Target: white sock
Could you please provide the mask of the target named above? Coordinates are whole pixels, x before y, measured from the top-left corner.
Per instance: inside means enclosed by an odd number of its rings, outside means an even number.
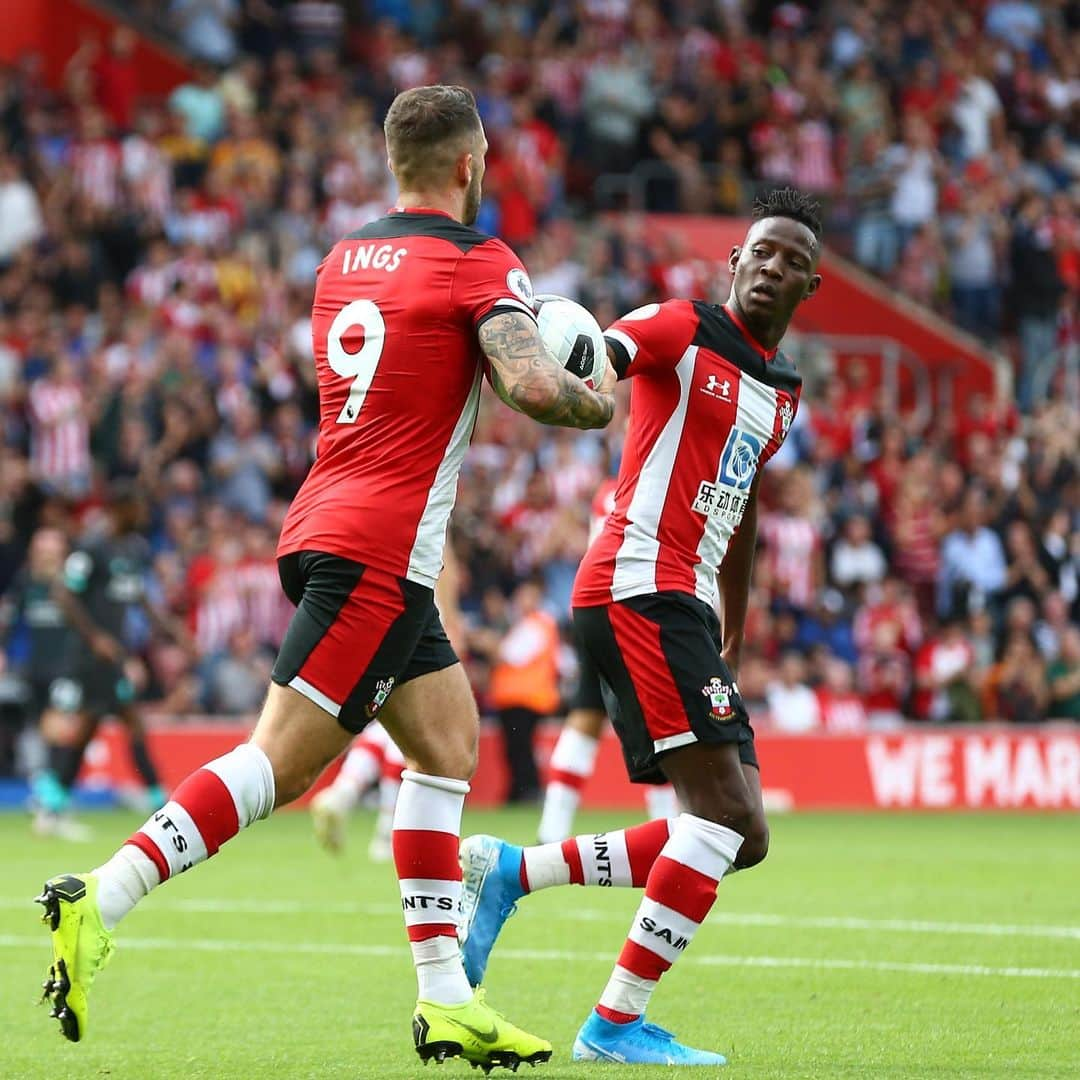
[[[474,996],[465,976],[456,939],[440,936],[410,944],[417,975],[419,999],[448,1005],[464,1004]]]
[[[555,843],[571,835],[576,811],[580,802],[580,790],[558,781],[549,781],[545,788],[544,801],[537,836],[541,844]]]
[[[275,798],[275,783],[271,764],[265,753],[253,743],[245,743],[194,772],[178,786],[165,806],[153,814],[111,859],[93,871],[99,882],[99,902],[106,927],[112,929],[146,894],[163,881],[206,860],[241,829],[271,813]]]
[[[678,802],[674,789],[671,785],[646,786],[645,793],[646,813],[650,819],[665,818],[674,818],[678,816],[680,811]]]
[[[112,930],[125,915],[144,897],[160,883],[160,874],[151,859],[138,848],[125,843],[104,865],[92,871],[99,879],[98,902],[103,923],[108,930]]]
[[[550,778],[546,787],[544,803],[537,837],[542,845],[564,839],[572,834],[574,817],[580,801],[581,789],[594,770],[599,743],[597,739],[568,726],[563,726],[548,765]]]
[[[419,999],[449,1005],[462,1004],[473,997],[460,957],[456,931],[460,919],[461,871],[458,862],[461,817],[465,796],[469,789],[467,781],[404,770],[397,800],[392,837],[394,859],[399,881],[404,916],[417,975]]]
[[[566,885],[570,884],[570,869],[564,856],[561,841],[523,848],[524,865],[530,893],[553,886]]]

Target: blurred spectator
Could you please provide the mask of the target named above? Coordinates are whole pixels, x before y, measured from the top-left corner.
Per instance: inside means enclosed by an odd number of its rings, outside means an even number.
[[[855,208],[854,257],[862,266],[882,276],[888,276],[896,264],[899,244],[896,223],[890,211],[894,186],[892,165],[885,157],[885,136],[879,127],[865,132],[858,150],[858,157],[847,173],[846,188]]]
[[[887,571],[887,563],[881,548],[873,541],[870,520],[863,515],[853,514],[844,522],[842,534],[833,547],[830,563],[831,579],[836,585],[850,594],[858,587],[875,584],[883,579]]]
[[[798,652],[787,652],[782,657],[774,679],[768,685],[766,696],[772,725],[776,730],[788,733],[806,733],[817,729],[822,721],[818,699],[806,683],[806,662]]]
[[[784,477],[780,509],[762,515],[759,526],[759,537],[765,548],[764,556],[769,567],[775,593],[783,602],[798,610],[810,607],[823,580],[823,541],[819,527],[811,516],[813,491],[809,475],[802,470],[795,470]]]
[[[256,635],[251,625],[243,625],[236,628],[229,638],[227,651],[213,667],[210,679],[209,707],[214,711],[227,715],[244,715],[257,713],[265,694],[273,662],[273,653],[259,646]]]
[[[1080,722],[1080,628],[1071,625],[1063,633],[1058,656],[1048,664],[1047,675],[1049,687],[1047,707],[1047,716],[1057,719],[1065,719]]]
[[[492,644],[493,661],[489,697],[501,725],[510,780],[507,801],[511,803],[533,801],[539,796],[540,786],[533,746],[534,733],[539,720],[557,713],[560,701],[558,672],[559,638],[557,626],[552,616],[542,609],[543,587],[541,582],[526,581],[515,590],[512,599],[512,618],[505,637]]]
[[[1032,193],[1022,199],[1017,209],[1011,244],[1010,258],[1011,282],[1010,301],[1017,323],[1020,345],[1020,372],[1019,403],[1022,410],[1028,411],[1046,399],[1058,355],[1056,336],[1059,306],[1064,289],[1054,254],[1054,237],[1046,200],[1040,195]]]
[[[962,328],[990,343],[997,339],[1000,318],[998,254],[1007,234],[1007,224],[993,212],[987,194],[976,192],[960,196],[961,208],[946,219],[945,231],[954,316]]]
[[[1003,650],[1001,660],[988,671],[983,689],[983,708],[986,714],[1017,723],[1036,723],[1043,719],[1049,696],[1043,662],[1029,636],[1015,633],[1008,640]]]
[[[23,248],[36,242],[43,232],[43,221],[40,203],[35,189],[23,176],[17,159],[9,154],[0,154],[0,266],[6,264]]]
[[[217,139],[224,128],[225,114],[224,102],[213,69],[204,65],[196,68],[194,81],[180,86],[171,94],[169,101],[170,108],[182,118],[186,135],[205,143],[210,143]],[[191,0],[193,4],[200,0]]]
[[[233,27],[239,16],[241,7],[240,0],[170,0],[169,9],[172,23],[186,49],[201,60],[214,64],[223,65],[231,63],[237,53]]]
[[[830,588],[822,590],[818,593],[814,607],[799,619],[794,643],[800,650],[808,653],[817,648],[823,648],[830,654],[850,663],[856,663],[858,652],[855,644],[852,621],[845,612],[844,599],[838,591]]]
[[[912,588],[920,612],[926,616],[934,610],[934,597],[939,565],[939,541],[944,526],[936,497],[933,456],[925,450],[914,455],[907,464],[891,511],[889,524],[896,566],[901,576]]]
[[[629,167],[642,124],[652,111],[654,99],[646,68],[630,54],[614,48],[608,42],[588,65],[582,93],[582,107],[590,160],[598,170],[617,171]]]
[[[942,623],[940,631],[924,645],[916,658],[915,669],[916,690],[912,708],[915,717],[919,719],[953,723],[977,721],[980,717],[980,706],[973,684],[974,650],[965,635],[962,621],[950,619]]]
[[[854,674],[850,665],[837,658],[829,658],[825,664],[825,680],[816,690],[820,720],[823,730],[829,734],[856,735],[866,731],[868,724],[868,713],[862,698],[855,690]]]
[[[1004,551],[996,533],[987,526],[988,512],[985,496],[978,488],[971,488],[965,496],[957,528],[946,535],[943,542],[938,580],[937,609],[940,615],[965,614],[991,603],[1006,585],[1006,567]]]
[[[1000,99],[992,83],[979,72],[976,55],[959,48],[951,51],[950,56],[954,68],[953,75],[956,85],[950,108],[951,118],[959,130],[960,136],[959,153],[964,162],[986,157],[1001,140],[1004,129],[1004,116]]]
[[[1029,525],[1023,521],[1018,520],[1010,523],[1006,534],[1007,568],[1002,598],[1007,603],[1016,598],[1022,597],[1035,605],[1042,595],[1054,587],[1053,566],[1036,544]]]
[[[265,521],[271,495],[271,482],[282,466],[272,439],[260,430],[258,411],[248,399],[240,398],[232,412],[230,429],[224,429],[213,441],[210,452],[211,467],[218,483],[218,491],[223,506],[243,513],[250,521]]]
[[[29,398],[30,439],[35,473],[45,487],[59,494],[73,498],[83,496],[89,491],[91,479],[91,461],[89,439],[90,416],[84,390],[73,363],[64,352],[58,351],[46,375],[36,381],[30,389]]]
[[[894,144],[886,153],[885,163],[893,171],[894,183],[890,206],[892,216],[900,232],[902,247],[917,229],[930,223],[937,211],[939,178],[943,175],[944,167],[934,143],[933,131],[926,119],[916,113],[910,113],[903,118],[903,141]]]

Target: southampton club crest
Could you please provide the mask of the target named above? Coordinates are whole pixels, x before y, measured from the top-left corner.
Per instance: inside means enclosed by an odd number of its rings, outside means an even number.
[[[713,677],[702,689],[702,693],[710,702],[710,715],[714,720],[722,722],[732,720],[736,714],[732,702],[733,688],[718,677]]]
[[[374,719],[390,695],[395,683],[395,676],[376,681],[376,692],[372,700],[365,708],[365,714],[368,719]]]
[[[794,411],[791,402],[785,399],[779,408],[779,415],[782,433],[786,437],[793,421]]]

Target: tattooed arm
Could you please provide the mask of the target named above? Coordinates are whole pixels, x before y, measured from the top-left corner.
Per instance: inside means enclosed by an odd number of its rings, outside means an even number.
[[[479,328],[479,343],[489,363],[491,385],[500,398],[512,408],[546,424],[586,429],[604,427],[611,421],[614,408],[614,372],[610,367],[599,391],[590,390],[584,382],[564,369],[547,353],[534,322],[523,314],[509,312],[488,318]]]

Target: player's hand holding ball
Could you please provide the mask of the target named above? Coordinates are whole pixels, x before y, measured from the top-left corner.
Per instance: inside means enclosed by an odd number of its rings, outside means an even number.
[[[615,372],[608,363],[606,346],[601,328],[591,313],[575,301],[552,294],[539,294],[534,299],[540,336],[546,348],[559,364],[599,393],[608,394],[613,392],[616,380]]]

